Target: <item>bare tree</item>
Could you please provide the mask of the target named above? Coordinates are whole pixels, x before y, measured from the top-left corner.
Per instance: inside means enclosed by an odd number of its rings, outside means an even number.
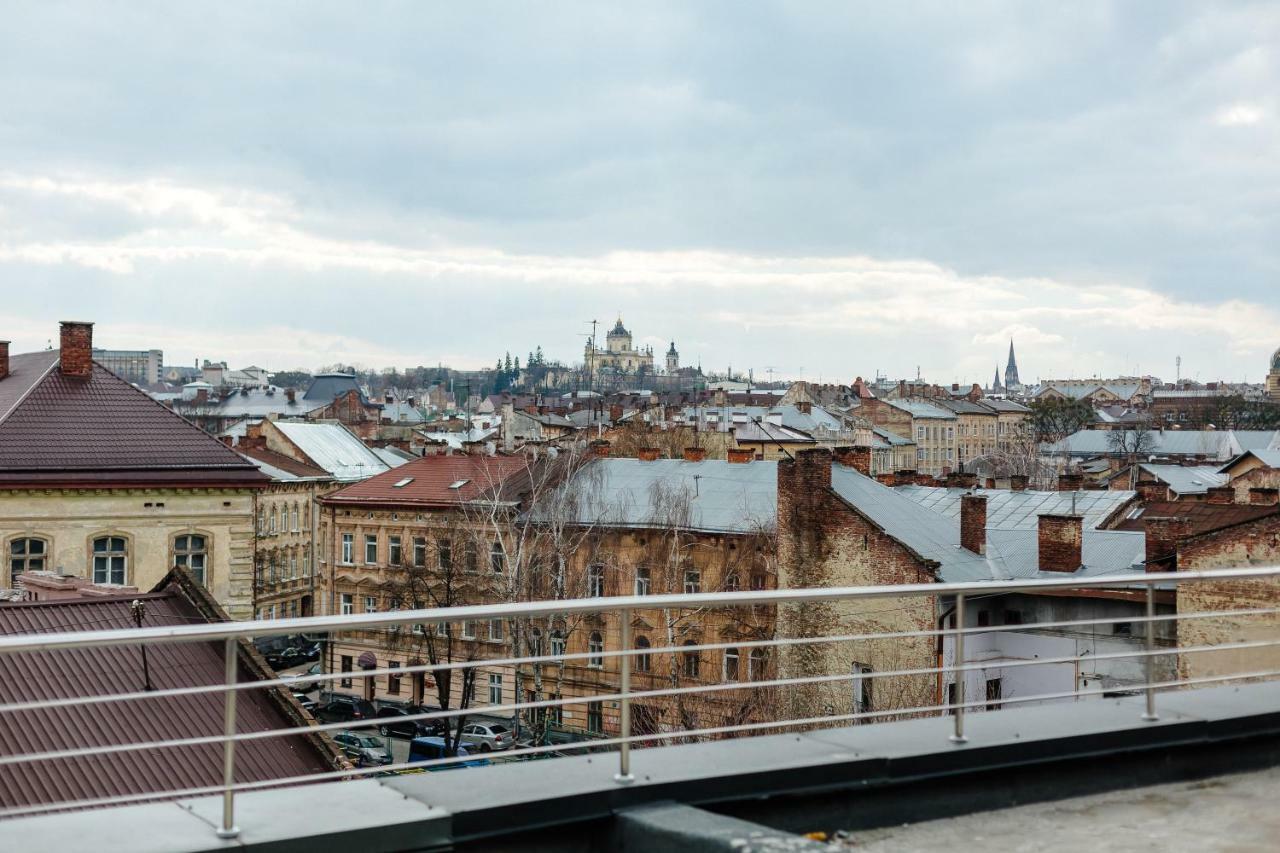
[[[1147,417],[1133,423],[1128,429],[1109,431],[1107,437],[1108,448],[1114,457],[1123,461],[1128,467],[1130,478],[1130,489],[1135,489],[1137,480],[1137,466],[1141,457],[1148,456],[1157,448],[1158,434],[1152,427],[1151,419]]]

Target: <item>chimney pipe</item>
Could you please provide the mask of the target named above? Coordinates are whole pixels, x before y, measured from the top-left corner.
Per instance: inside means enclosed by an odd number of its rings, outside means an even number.
[[[987,497],[983,495],[967,494],[961,497],[960,543],[963,548],[979,555],[985,555],[986,537]]]
[[[92,336],[93,322],[63,321],[60,324],[60,351],[59,356],[61,373],[68,377],[87,379],[92,375]]]
[[[1078,515],[1045,514],[1038,517],[1038,562],[1040,572],[1074,572],[1082,566],[1082,536],[1083,526],[1082,517]]]

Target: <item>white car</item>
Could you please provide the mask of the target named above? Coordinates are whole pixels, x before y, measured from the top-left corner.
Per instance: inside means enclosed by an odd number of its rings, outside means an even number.
[[[514,736],[511,730],[501,724],[487,723],[470,723],[464,726],[461,737],[463,743],[474,745],[481,752],[500,751],[510,748],[514,742]]]

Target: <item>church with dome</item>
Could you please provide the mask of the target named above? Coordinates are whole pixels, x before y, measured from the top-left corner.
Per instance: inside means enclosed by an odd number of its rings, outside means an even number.
[[[637,375],[654,373],[654,353],[652,347],[634,348],[632,335],[624,326],[620,316],[613,328],[607,333],[605,348],[598,348],[589,340],[584,349],[584,361],[588,371],[592,373],[604,371]],[[666,357],[668,372],[678,368],[678,355],[673,341]]]
[[[1270,368],[1266,380],[1266,391],[1268,396],[1274,400],[1280,401],[1280,348],[1272,356],[1270,364]]]

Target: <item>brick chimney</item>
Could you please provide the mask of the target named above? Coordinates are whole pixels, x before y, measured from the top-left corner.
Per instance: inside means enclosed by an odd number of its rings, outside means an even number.
[[[1168,490],[1166,485],[1156,480],[1139,480],[1136,485],[1136,490],[1140,499],[1145,502],[1164,501],[1168,499]]]
[[[1079,474],[1062,474],[1058,476],[1057,486],[1057,490],[1061,492],[1076,491],[1081,489],[1083,484],[1083,475]]]
[[[799,401],[795,403],[795,407],[800,414],[810,414],[812,409],[812,404],[808,401]]]
[[[593,456],[604,458],[609,457],[611,452],[611,446],[609,441],[601,439],[591,442],[589,446]]]
[[[700,462],[704,460],[706,455],[706,449],[699,447],[687,447],[683,449],[683,460],[689,462]]]
[[[844,466],[854,468],[866,476],[871,476],[871,461],[872,453],[870,447],[848,446],[834,448],[833,454],[835,461]]]
[[[296,402],[296,390],[293,388],[286,389],[286,394],[287,402],[292,405]]]
[[[900,486],[911,485],[915,479],[915,472],[907,469],[894,471],[894,486]]]
[[[643,447],[638,449],[637,454],[637,458],[642,461],[655,461],[659,459],[660,453],[659,448]]]
[[[1280,489],[1259,487],[1254,487],[1249,489],[1249,501],[1251,505],[1268,506],[1274,506],[1280,503]]]
[[[1010,481],[1010,491],[1025,491],[1027,487],[1028,479],[1027,475],[1011,475],[1009,479]]]
[[[889,472],[885,472],[875,476],[876,481],[883,485],[891,487],[896,484],[896,474]]]
[[[9,375],[9,351],[10,341],[0,341],[0,381]]]
[[[93,322],[62,321],[60,325],[60,370],[64,376],[87,379],[92,375],[92,336]]]
[[[961,497],[960,538],[960,543],[963,548],[979,555],[985,555],[987,510],[987,497],[983,495],[967,494]]]
[[[1082,566],[1082,534],[1083,528],[1082,517],[1078,515],[1068,515],[1046,514],[1038,517],[1038,559],[1040,572],[1074,572]]]
[[[1235,503],[1235,489],[1230,486],[1209,487],[1206,492],[1206,499],[1208,504],[1217,505],[1229,505]]]
[[[755,451],[749,448],[727,448],[727,462],[734,464],[747,464],[753,461],[754,457]]]
[[[1145,550],[1146,572],[1176,571],[1177,567],[1176,555],[1177,543],[1191,533],[1191,527],[1189,519],[1185,517],[1150,517],[1145,520]]]

